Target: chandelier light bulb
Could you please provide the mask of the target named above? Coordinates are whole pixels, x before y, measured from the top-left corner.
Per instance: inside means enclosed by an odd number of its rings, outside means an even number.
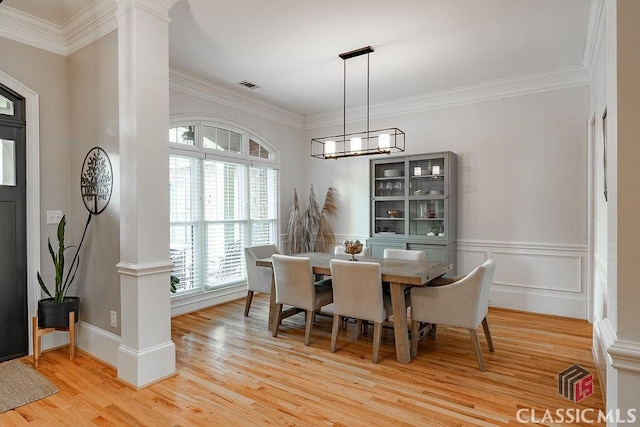
[[[362,146],[362,139],[358,137],[352,137],[350,141],[350,151],[354,152],[358,152],[361,150]]]
[[[389,148],[390,146],[390,134],[385,133],[378,135],[378,145],[379,149],[385,150]]]
[[[329,141],[326,141],[324,146],[325,148],[325,155],[327,156],[331,156],[335,155],[335,141],[331,140],[327,140]]]

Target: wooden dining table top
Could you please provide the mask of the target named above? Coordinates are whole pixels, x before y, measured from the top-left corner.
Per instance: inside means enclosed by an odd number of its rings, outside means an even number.
[[[445,274],[452,269],[453,265],[450,263],[443,263],[394,259],[386,258],[358,257],[356,262],[375,262],[381,265],[382,280],[386,282],[400,283],[405,285],[420,286],[427,284],[430,281]],[[335,259],[340,259],[347,260],[352,258],[347,254],[338,254],[319,252],[306,252],[292,255],[310,258],[314,274],[331,275],[330,260]],[[271,257],[262,259],[256,261],[256,265],[266,267],[272,267],[272,262]]]

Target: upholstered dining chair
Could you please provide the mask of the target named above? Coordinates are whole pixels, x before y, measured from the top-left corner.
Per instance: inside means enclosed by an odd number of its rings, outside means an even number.
[[[374,323],[373,350],[373,362],[377,364],[382,332],[382,323],[392,315],[391,301],[389,295],[383,293],[380,264],[369,262],[352,262],[344,260],[332,259],[330,265],[333,285],[334,305],[334,313],[331,343],[331,352],[335,352],[338,334],[342,324],[341,320],[342,316],[352,317],[358,319],[358,336],[361,332],[362,319]]]
[[[436,286],[412,287],[410,294],[412,311],[411,316],[411,356],[417,356],[420,323],[441,324],[468,329],[480,371],[486,371],[476,327],[482,323],[489,350],[493,353],[494,349],[487,319],[489,290],[493,281],[495,266],[495,261],[490,259],[486,261],[467,275],[452,282]]]
[[[247,276],[247,294],[245,304],[244,317],[248,316],[254,293],[256,292],[261,293],[270,294],[273,274],[272,269],[265,267],[261,267],[256,265],[257,260],[270,257],[270,256],[281,253],[275,245],[266,245],[262,246],[245,247],[245,257]]]
[[[277,319],[272,332],[273,337],[277,336],[282,317],[282,306],[286,305],[304,310],[306,314],[305,341],[306,346],[310,345],[311,332],[315,316],[315,312],[324,306],[333,303],[333,294],[331,286],[325,285],[326,281],[315,283],[310,258],[275,254],[272,256],[276,295],[275,298]]]
[[[385,248],[383,252],[383,258],[397,259],[417,261],[426,261],[426,252],[419,250],[410,250],[389,248]],[[410,304],[409,293],[409,287],[405,291],[406,302],[407,308]]]
[[[424,251],[416,250],[407,250],[401,249],[385,248],[383,254],[383,258],[401,259],[408,260],[422,261],[426,261],[426,254]]]

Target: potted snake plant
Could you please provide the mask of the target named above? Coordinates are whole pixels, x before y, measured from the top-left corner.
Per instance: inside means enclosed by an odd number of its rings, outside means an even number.
[[[65,253],[75,246],[65,246],[65,232],[66,220],[64,215],[61,219],[57,228],[58,247],[56,252],[48,238],[48,248],[55,270],[55,286],[51,291],[46,285],[39,272],[37,272],[37,280],[42,290],[48,297],[38,301],[38,328],[69,328],[69,313],[73,310],[75,322],[78,322],[78,317],[80,298],[76,296],[67,296],[68,291],[75,278],[80,262],[79,253],[92,217],[90,212],[79,245],[75,247],[75,251],[69,268],[65,268]]]

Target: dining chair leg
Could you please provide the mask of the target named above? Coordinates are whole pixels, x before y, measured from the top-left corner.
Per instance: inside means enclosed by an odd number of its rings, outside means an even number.
[[[357,325],[358,337],[361,337],[363,334],[363,323],[361,319],[357,319],[356,323]]]
[[[417,355],[418,344],[420,337],[420,322],[415,320],[412,320],[411,325],[411,337],[410,335],[411,343],[411,353],[410,353],[412,357],[416,357]]]
[[[331,352],[335,352],[336,350],[337,341],[338,333],[340,329],[341,321],[341,316],[334,313],[332,331],[331,342],[331,346],[330,348]]]
[[[373,363],[378,363],[378,358],[381,341],[382,329],[382,323],[380,322],[374,322],[374,326],[373,347],[373,357],[372,359]]]
[[[472,343],[477,360],[479,369],[481,371],[485,371],[485,367],[481,349],[480,343],[476,329],[469,329],[469,331]]]
[[[309,346],[310,344],[311,336],[311,332],[315,316],[315,311],[313,310],[307,310],[306,313],[306,317],[305,338],[305,346]]]
[[[494,353],[494,348],[493,346],[492,339],[488,323],[486,317],[485,317],[482,322],[483,328],[488,345],[490,351]]]
[[[437,338],[437,324],[431,324],[428,333],[428,338],[434,340]]]
[[[249,290],[247,293],[245,304],[244,316],[246,317],[248,316],[253,297],[254,291]]]
[[[274,323],[272,326],[272,337],[276,337],[278,332],[279,326],[281,322],[282,310],[282,304],[276,304],[275,314],[274,319]]]

